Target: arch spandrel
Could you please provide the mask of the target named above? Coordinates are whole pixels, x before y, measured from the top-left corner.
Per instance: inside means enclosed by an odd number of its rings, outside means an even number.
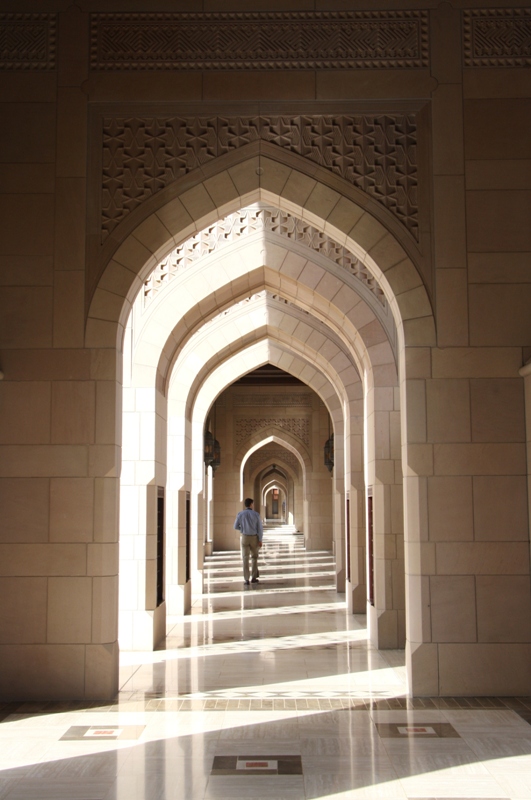
[[[413,288],[404,290],[404,274],[408,284],[417,285],[420,276],[411,258],[420,258],[418,252],[411,252],[411,245],[406,234],[395,228],[394,221],[381,222],[369,202],[361,206],[350,199],[351,188],[346,184],[338,195],[336,204],[325,216],[311,216],[312,223],[360,256],[381,284],[393,309],[398,329],[407,345],[410,338],[414,344],[432,344],[434,330],[430,303],[423,282]],[[124,313],[117,313],[116,308],[123,310],[126,298],[131,303],[138,289],[138,279],[144,279],[156,265],[159,255],[190,235],[191,221],[196,232],[222,214],[208,192],[204,175],[198,175],[196,185],[182,193],[180,200],[186,213],[166,216],[164,225],[159,217],[168,199],[165,189],[157,195],[158,210],[135,227],[104,256],[105,265],[97,288],[114,295],[111,311],[106,311],[100,295],[93,297],[89,310],[86,332],[87,346],[115,347],[121,335],[118,324],[124,324]],[[308,164],[301,164],[301,157],[295,157],[289,172],[290,179],[279,190],[278,179],[266,172],[249,181],[248,192],[236,195],[233,203],[223,203],[223,214],[254,202],[270,202],[289,212],[317,214],[309,199],[320,183],[326,186],[330,176],[324,180],[318,167],[312,170],[314,185],[305,198],[303,191],[297,204],[293,199],[298,174],[304,184]],[[123,274],[116,275],[116,263],[126,268],[132,274],[128,286]],[[241,173],[251,175],[253,160],[239,163]],[[402,327],[402,308],[408,316]],[[138,212],[147,213],[148,209],[141,206]],[[400,264],[401,270],[392,270]],[[273,192],[269,186],[275,183]]]
[[[422,239],[423,226],[418,217],[426,218],[426,209],[419,208],[416,203],[417,177],[416,148],[408,132],[407,143],[398,141],[388,150],[384,163],[375,164],[373,148],[388,138],[392,130],[389,126],[371,143],[370,127],[378,127],[378,116],[371,115],[373,125],[365,126],[360,139],[351,123],[356,118],[342,115],[299,115],[289,118],[283,115],[277,122],[282,121],[283,135],[275,137],[273,116],[269,118],[272,128],[251,125],[255,133],[246,139],[245,135],[233,137],[228,149],[226,145],[231,138],[230,126],[223,135],[225,146],[204,149],[204,141],[196,138],[199,148],[194,146],[194,135],[185,127],[181,129],[191,146],[190,157],[175,164],[173,174],[180,176],[164,186],[172,173],[171,169],[156,183],[149,184],[148,192],[142,197],[128,196],[126,186],[120,182],[120,160],[123,156],[123,141],[119,138],[111,146],[112,132],[107,130],[107,162],[115,162],[115,178],[106,190],[110,195],[112,214],[101,208],[101,241],[108,252],[151,215],[158,214],[159,224],[171,228],[176,216],[180,217],[181,224],[193,224],[195,216],[192,204],[199,202],[198,183],[204,181],[209,206],[220,206],[263,186],[275,194],[286,193],[287,199],[300,208],[307,204],[309,214],[317,208],[320,216],[322,209],[332,210],[341,196],[347,196],[361,208],[368,208],[375,218],[384,220],[391,231],[396,227],[414,248]],[[326,119],[334,135],[327,140],[327,133],[315,134]],[[149,158],[149,137],[144,134],[143,150]],[[401,176],[401,193],[396,191],[396,172]],[[195,162],[192,153],[202,149],[204,155]],[[408,167],[405,173],[401,172],[400,154]],[[309,123],[297,133],[297,120]],[[246,161],[254,166],[251,175],[245,168]],[[232,118],[243,132],[241,118]],[[175,160],[176,153],[168,152],[169,163]],[[304,179],[292,177],[293,171],[303,175]],[[388,110],[381,119],[391,120]],[[267,117],[259,117],[256,121],[266,122]],[[316,183],[326,188],[316,191]],[[357,146],[348,151],[356,138]],[[228,124],[225,112],[222,122]]]

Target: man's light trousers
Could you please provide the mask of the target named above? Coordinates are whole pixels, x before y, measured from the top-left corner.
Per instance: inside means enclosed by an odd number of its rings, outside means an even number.
[[[244,581],[250,581],[249,564],[249,557],[251,557],[252,567],[252,580],[256,580],[258,573],[258,566],[257,562],[259,551],[259,540],[258,535],[246,535],[242,534],[240,538],[241,544],[241,552],[243,564],[243,569]]]

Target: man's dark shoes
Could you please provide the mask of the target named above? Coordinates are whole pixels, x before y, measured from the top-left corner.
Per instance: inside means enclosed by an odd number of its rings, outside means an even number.
[[[259,579],[257,578],[253,578],[251,582],[254,583],[259,583]]]

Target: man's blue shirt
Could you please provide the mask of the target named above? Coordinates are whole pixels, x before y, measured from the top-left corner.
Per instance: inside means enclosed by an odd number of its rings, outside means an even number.
[[[238,513],[234,525],[234,529],[239,530],[245,535],[258,535],[259,540],[261,543],[263,536],[263,531],[262,522],[259,513],[250,508],[246,508]]]

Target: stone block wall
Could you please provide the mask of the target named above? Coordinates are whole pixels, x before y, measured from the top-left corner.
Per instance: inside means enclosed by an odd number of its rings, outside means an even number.
[[[368,10],[380,21],[390,18],[397,31],[411,25],[414,55],[313,61],[215,64],[207,47],[200,63],[124,67],[115,51],[107,61],[91,39],[108,20],[97,2],[3,0],[0,24],[19,28],[18,45],[0,65],[0,369],[4,375],[0,385],[0,698],[27,699],[111,697],[117,689],[119,478],[121,470],[122,339],[131,299],[169,239],[195,233],[197,221],[219,216],[231,190],[244,198],[263,187],[294,213],[305,214],[372,259],[398,320],[402,469],[404,477],[404,538],[407,656],[412,694],[528,694],[531,688],[531,604],[529,545],[529,423],[526,432],[523,366],[531,358],[531,226],[531,81],[526,44],[530,10],[522,2],[402,2],[378,10],[354,0],[338,9],[354,27]],[[194,161],[201,174],[179,171],[181,199],[169,196],[157,207],[161,178],[147,173],[129,182],[132,161],[124,159],[129,190],[119,208],[111,191],[118,178],[106,160],[119,135],[114,128],[120,119],[226,118],[267,118],[272,126],[246,161],[232,154],[231,179],[219,184],[213,165]],[[407,162],[406,190],[368,173],[348,184],[352,169],[330,164],[329,116],[384,115],[377,134],[393,170]],[[245,10],[288,14],[283,24],[296,27],[299,12],[312,21],[316,49],[332,21],[313,4],[251,0]],[[278,119],[319,116],[323,127],[311,131],[312,147],[283,148]],[[328,515],[326,474],[312,478],[311,546],[323,546]],[[127,35],[128,13],[176,10],[173,3],[122,2],[115,41]],[[325,291],[310,289],[308,276],[299,298],[324,314],[331,307]],[[236,498],[216,502],[217,523],[228,531],[240,503]],[[192,11],[240,13],[239,4],[192,3]],[[24,46],[24,25],[39,31],[37,51]],[[289,154],[307,158],[308,174],[295,171]],[[398,545],[402,532],[391,514],[390,530]],[[214,492],[229,491],[220,470]],[[200,141],[190,134],[188,158]],[[218,298],[220,309],[230,297],[229,289]],[[400,504],[391,496],[393,515]]]

